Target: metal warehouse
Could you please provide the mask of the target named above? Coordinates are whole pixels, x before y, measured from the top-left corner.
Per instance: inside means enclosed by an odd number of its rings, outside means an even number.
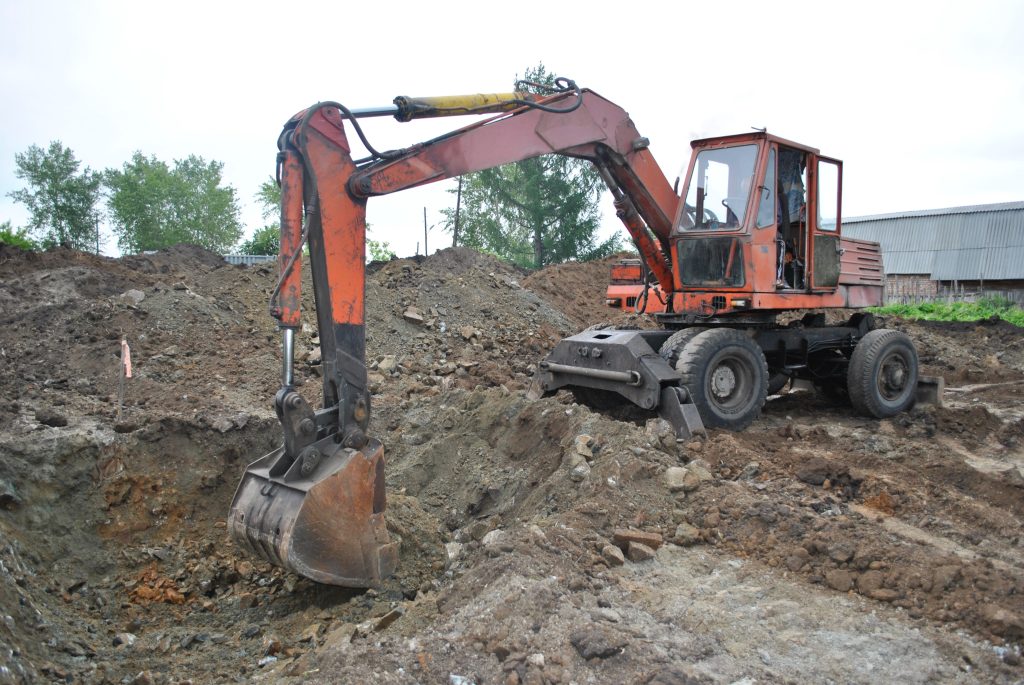
[[[880,242],[887,276],[886,301],[907,301],[959,297],[1002,296],[1024,304],[1024,202],[1011,202],[843,218],[843,232],[846,236]]]

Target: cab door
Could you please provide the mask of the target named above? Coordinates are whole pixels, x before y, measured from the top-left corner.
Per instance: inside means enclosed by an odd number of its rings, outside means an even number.
[[[810,212],[812,261],[811,282],[813,288],[833,290],[837,287],[840,275],[840,259],[842,164],[840,160],[815,155],[811,182],[812,188]]]

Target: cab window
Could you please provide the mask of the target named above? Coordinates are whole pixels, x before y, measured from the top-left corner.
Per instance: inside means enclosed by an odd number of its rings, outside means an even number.
[[[827,231],[835,231],[839,212],[839,168],[837,164],[823,160],[818,161],[818,225],[820,230]]]
[[[757,152],[757,144],[702,150],[698,154],[687,192],[681,226],[685,230],[701,231],[712,230],[735,230],[744,224],[746,208],[750,194]]]

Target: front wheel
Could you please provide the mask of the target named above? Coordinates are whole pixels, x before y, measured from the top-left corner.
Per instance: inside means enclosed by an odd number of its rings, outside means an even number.
[[[757,418],[766,399],[768,372],[766,360],[762,351],[752,339],[740,330],[717,328],[702,332],[691,340],[679,354],[676,369],[682,380],[682,385],[688,389],[705,425],[712,428],[724,428],[737,431],[746,428]]]
[[[918,379],[918,355],[910,338],[901,332],[888,329],[878,329],[869,332],[858,342],[851,357],[847,377],[847,385],[851,404],[859,412],[879,418],[891,417],[905,410],[913,403]]]

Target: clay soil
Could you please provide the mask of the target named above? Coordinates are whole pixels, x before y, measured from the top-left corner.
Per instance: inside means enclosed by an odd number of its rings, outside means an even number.
[[[323,587],[241,554],[227,539],[224,517],[244,465],[276,447],[281,432],[270,403],[279,383],[279,339],[266,308],[276,269],[227,266],[214,254],[183,246],[158,253],[111,260],[69,251],[0,255],[0,683],[488,683],[1021,682],[1024,615],[1024,333],[1000,322],[945,324],[886,321],[914,337],[925,372],[948,380],[943,406],[922,406],[883,422],[856,416],[844,404],[795,388],[771,399],[751,429],[677,442],[664,423],[639,411],[602,413],[577,403],[568,392],[532,401],[526,396],[537,361],[562,337],[597,322],[651,325],[634,317],[611,317],[602,304],[609,263],[569,264],[527,275],[468,249],[445,250],[422,261],[398,260],[373,266],[367,285],[368,360],[373,397],[372,432],[386,444],[390,531],[401,543],[399,572],[380,588],[365,590]],[[313,403],[321,390],[316,328],[307,325],[297,336],[297,379]],[[118,383],[121,338],[132,346],[133,378]]]

